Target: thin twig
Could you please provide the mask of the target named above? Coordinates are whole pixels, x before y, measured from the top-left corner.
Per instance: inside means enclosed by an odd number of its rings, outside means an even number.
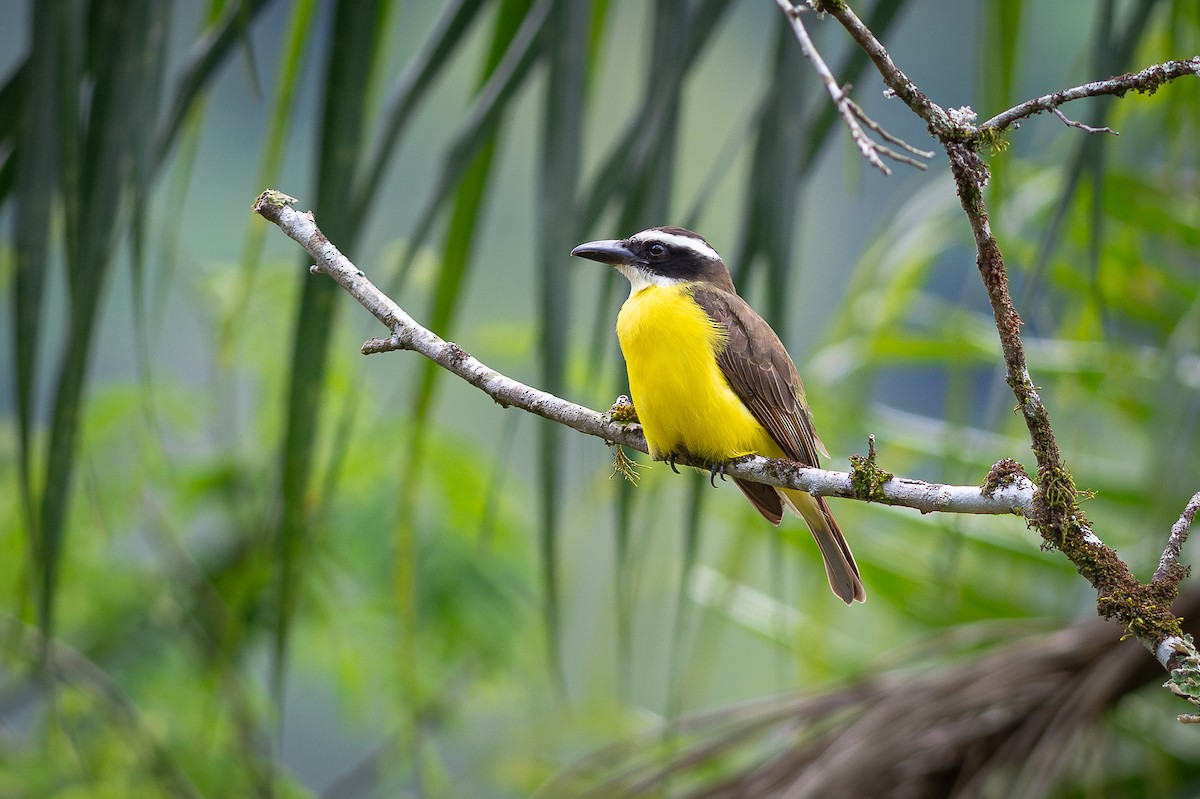
[[[1200,491],[1190,499],[1180,517],[1172,527],[1167,544],[1153,578],[1154,583],[1165,579],[1173,564],[1178,562],[1183,545],[1187,540],[1190,528],[1200,507]]]
[[[844,100],[849,106],[853,114],[882,138],[900,147],[910,153],[928,160],[934,156],[934,152],[919,149],[900,138],[892,134],[872,119],[868,117],[861,107],[847,95]],[[927,169],[927,165],[922,162],[906,158],[902,155],[893,153],[889,150],[890,157],[916,167],[923,170]],[[843,91],[848,93],[851,88],[848,84]]]
[[[801,18],[803,8],[792,5],[791,0],[776,0],[777,4],[787,17],[800,44],[803,54],[809,59],[828,91],[838,112],[849,129],[853,141],[867,161],[886,175],[891,175],[891,170],[884,162],[881,155],[923,170],[926,165],[872,140],[863,129],[863,123],[887,140],[914,154],[929,158],[933,155],[913,147],[897,137],[884,131],[878,124],[869,118],[861,108],[848,97],[848,88],[840,85],[823,59],[809,36]]]
[[[275,224],[309,253],[316,262],[311,271],[329,275],[391,331],[389,337],[371,339],[361,347],[364,355],[404,349],[418,352],[487,394],[501,406],[519,408],[589,435],[647,453],[647,446],[639,424],[615,422],[608,416],[516,381],[483,364],[453,342],[446,341],[419,324],[374,284],[322,234],[310,212],[299,212],[289,206],[295,199],[276,191],[266,191],[256,201],[254,211]],[[1019,478],[987,494],[978,486],[952,486],[894,477],[872,491],[870,501],[928,511],[982,514],[1021,514],[1031,505],[1035,488],[1027,478]],[[727,464],[726,475],[782,487],[804,490],[815,495],[858,499],[851,473],[805,467],[797,462],[753,456]],[[708,469],[709,465],[686,457],[678,457],[678,463]]]
[[[949,131],[958,131],[959,127],[952,123],[945,110],[929,99],[903,71],[899,69],[882,44],[845,2],[812,2],[817,11],[832,15],[842,24],[875,65],[889,91],[900,99],[923,120],[927,122],[930,132],[939,138]]]
[[[1108,133],[1114,135],[1119,135],[1118,132],[1108,127],[1094,127],[1068,118],[1058,107],[1051,109],[1057,117],[1067,125],[1084,131],[1090,133]]]
[[[1104,95],[1123,96],[1130,91],[1153,93],[1162,84],[1187,75],[1200,75],[1200,55],[1183,60],[1174,60],[1148,67],[1136,73],[1129,73],[1104,80],[1092,82],[1038,97],[1024,102],[1005,111],[984,122],[980,127],[998,132],[1003,130],[1022,119],[1047,111],[1074,100]]]

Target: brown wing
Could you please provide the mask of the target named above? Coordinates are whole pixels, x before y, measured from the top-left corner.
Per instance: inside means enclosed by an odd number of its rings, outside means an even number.
[[[709,316],[727,332],[725,345],[718,355],[718,363],[731,388],[784,451],[788,458],[810,466],[819,466],[818,453],[828,455],[815,432],[805,399],[803,386],[792,360],[772,328],[740,297],[730,292],[706,286],[698,286],[693,289],[693,297]]]
[[[753,309],[734,293],[710,286],[696,286],[692,295],[709,316],[726,331],[726,343],[716,358],[723,374],[732,389],[781,448],[787,457],[810,466],[819,466],[818,453],[827,454],[815,432],[805,399],[803,387],[794,365],[776,334]],[[801,491],[787,491],[788,501],[804,518],[820,548],[831,588],[844,602],[865,601],[865,592],[851,551],[824,498],[815,498]],[[737,484],[762,515],[774,524],[779,524],[783,508],[782,492],[759,484],[738,480]]]

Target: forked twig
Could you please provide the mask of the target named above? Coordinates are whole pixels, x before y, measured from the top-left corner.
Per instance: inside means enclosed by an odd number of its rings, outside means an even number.
[[[1153,65],[1135,73],[1130,73],[1065,89],[1028,100],[1004,111],[983,123],[980,128],[1001,131],[1021,120],[1049,110],[1056,111],[1058,107],[1068,102],[1089,97],[1108,95],[1120,97],[1131,91],[1152,93],[1164,83],[1189,75],[1200,75],[1200,56],[1194,56],[1188,59],[1179,59]],[[1069,125],[1093,132],[1113,132],[1106,129],[1091,129],[1064,119]]]
[[[884,130],[879,124],[867,116],[863,109],[848,96],[849,86],[844,87],[839,84],[810,38],[801,18],[805,6],[795,6],[788,0],[776,0],[777,4],[788,18],[805,56],[814,66],[850,132],[853,141],[867,161],[886,175],[891,175],[891,170],[884,162],[884,157],[925,170],[927,165],[922,162],[873,140],[863,129],[864,124],[885,140],[896,145],[911,154],[927,159],[932,158],[933,152],[923,151]]]

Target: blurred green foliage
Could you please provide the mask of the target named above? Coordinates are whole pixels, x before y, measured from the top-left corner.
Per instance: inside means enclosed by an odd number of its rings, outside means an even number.
[[[741,286],[791,344],[836,468],[874,432],[883,467],[898,474],[975,484],[1001,456],[1029,460],[973,261],[973,246],[944,165],[886,180],[863,167],[773,3],[714,1],[311,2],[9,1],[0,10],[25,21],[0,87],[0,293],[5,301],[0,416],[0,796],[526,796],[588,752],[648,730],[659,745],[609,749],[618,770],[668,762],[679,745],[666,731],[680,715],[767,696],[822,691],[856,678],[943,662],[965,650],[945,641],[1000,620],[989,647],[1093,614],[1094,597],[1061,556],[1042,551],[1018,519],[939,517],[845,502],[835,509],[857,552],[871,602],[848,611],[828,596],[816,551],[799,521],[772,530],[731,492],[651,466],[636,490],[611,479],[605,447],[494,404],[402,354],[359,358],[370,322],[247,210],[256,192],[271,185],[303,198],[327,234],[418,317],[506,373],[601,408],[625,388],[611,330],[621,288],[610,274],[568,262],[572,243],[666,223],[696,226],[728,255]],[[1064,109],[1121,137],[1089,136],[1048,116],[1027,122],[992,159],[991,224],[1007,257],[1033,372],[1096,529],[1142,576],[1152,572],[1169,526],[1200,482],[1194,451],[1200,407],[1200,92],[1186,79],[1153,94]],[[1025,97],[1198,51],[1200,14],[1189,1],[1102,2],[1083,12],[996,0],[932,5],[880,0],[857,8],[907,71],[942,105],[973,104],[984,118]],[[1084,739],[1103,754],[1057,765],[1058,795],[1186,795],[1200,778],[1200,761],[1158,688],[1127,696]],[[885,126],[924,147],[919,126],[891,101],[839,28],[805,18],[836,74]],[[680,782],[651,778],[644,795],[690,795],[757,766],[775,744],[735,727]]]

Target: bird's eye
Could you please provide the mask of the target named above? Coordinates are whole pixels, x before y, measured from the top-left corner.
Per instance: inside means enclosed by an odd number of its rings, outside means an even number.
[[[650,257],[655,260],[663,258],[667,255],[668,249],[664,244],[657,242],[653,242],[647,246],[647,252]]]

